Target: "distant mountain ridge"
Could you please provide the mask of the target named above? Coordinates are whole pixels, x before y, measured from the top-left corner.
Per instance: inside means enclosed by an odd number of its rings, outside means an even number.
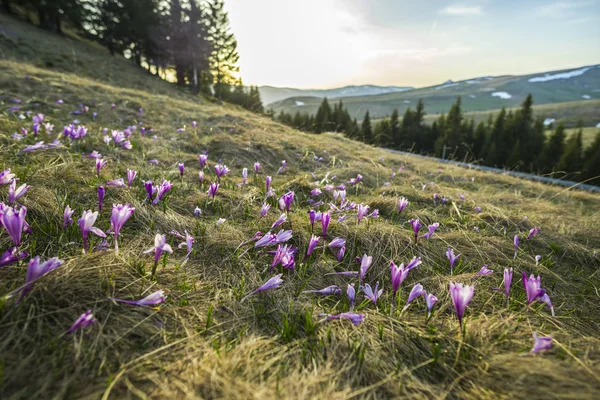
[[[368,109],[372,118],[388,117],[396,107],[403,114],[408,107],[414,108],[419,99],[423,99],[426,114],[434,114],[447,113],[457,96],[461,96],[463,112],[472,112],[496,110],[503,108],[518,107],[530,92],[536,105],[572,102],[600,102],[600,64],[574,68],[520,75],[485,76],[457,81],[449,80],[437,85],[409,90],[359,96],[343,96],[336,99],[342,100],[352,117],[361,120]],[[303,94],[302,97],[290,97],[270,104],[266,107],[277,113],[281,111],[294,115],[296,112],[314,114],[323,98]],[[584,123],[589,126],[595,126],[600,120],[600,111],[597,119],[591,118]]]
[[[282,87],[284,88],[265,85],[259,87],[259,90],[263,104],[267,105],[271,103],[293,97],[316,97],[321,99],[325,97],[332,98],[377,95],[390,93],[401,92],[413,89],[413,87],[387,86],[367,85],[352,85],[339,88],[327,89],[301,89]]]

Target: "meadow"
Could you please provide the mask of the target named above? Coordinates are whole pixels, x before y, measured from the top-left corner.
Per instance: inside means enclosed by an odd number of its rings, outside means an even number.
[[[0,76],[0,171],[7,170],[30,189],[16,200],[9,180],[0,185],[4,216],[25,206],[28,225],[18,249],[29,256],[0,268],[0,393],[2,398],[307,398],[424,398],[478,399],[593,398],[600,388],[600,293],[600,199],[599,195],[445,165],[409,156],[400,156],[330,133],[314,135],[299,132],[247,111],[182,91],[79,39],[58,37],[2,17]],[[105,187],[104,204],[94,224],[107,238],[92,236],[86,253],[79,221],[85,211],[99,211],[98,187]],[[449,290],[451,281],[474,287],[460,326]],[[422,263],[408,271],[394,299],[390,262],[407,265],[416,256]],[[113,204],[127,204],[135,209],[116,236],[110,230]],[[28,270],[37,255],[43,261],[58,257],[62,264],[28,282]],[[522,274],[539,276],[552,310],[541,293],[524,288]],[[428,313],[425,293],[417,295],[406,309],[408,297],[417,283],[438,299]],[[14,235],[0,227],[0,254],[14,247]],[[549,349],[534,352],[534,334],[551,339]],[[252,293],[279,273],[283,282],[270,290]],[[164,252],[155,262],[155,235],[165,235]],[[513,269],[512,286],[506,296],[504,269]],[[130,304],[115,300],[137,301],[161,290],[153,302]],[[292,231],[280,244],[265,234]],[[460,256],[452,267],[446,253],[451,249]],[[93,319],[72,325],[88,309]],[[422,229],[416,236],[410,220],[420,220]],[[71,225],[63,212],[68,205],[73,211]],[[435,222],[440,226],[428,237],[422,237]],[[377,284],[382,295],[364,293]],[[344,241],[345,254],[330,243]],[[127,169],[137,173],[129,188]],[[354,303],[346,289],[354,283]],[[257,247],[257,238],[269,244]],[[95,150],[102,158],[89,158]],[[399,209],[402,197],[409,203]]]

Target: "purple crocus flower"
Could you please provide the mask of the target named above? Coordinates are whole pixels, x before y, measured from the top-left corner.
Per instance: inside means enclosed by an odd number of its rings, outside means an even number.
[[[406,278],[410,269],[405,268],[404,264],[400,264],[398,267],[392,260],[390,264],[393,295],[392,299],[395,299],[397,293],[402,283]]]
[[[534,342],[533,348],[531,351],[533,354],[550,349],[552,346],[552,337],[548,336],[544,337],[542,336],[538,336],[537,332],[533,332],[533,336]]]
[[[410,262],[406,265],[406,269],[410,271],[411,270],[417,267],[422,264],[421,257],[413,257]]]
[[[477,213],[481,213],[482,212],[482,208],[478,206],[476,207],[474,207],[474,209]]]
[[[283,282],[282,278],[280,277],[284,274],[278,274],[271,278],[261,286],[250,293],[241,300],[241,302],[245,301],[247,298],[257,293],[268,290],[279,288]]]
[[[154,186],[152,181],[144,181],[143,183],[147,194],[147,198],[151,201],[153,197],[156,190]]]
[[[205,176],[204,171],[200,170],[198,175],[199,181],[199,182],[202,186],[205,178]]]
[[[360,261],[360,266],[359,281],[362,282],[372,262],[372,256],[369,256],[365,253]]]
[[[493,273],[493,270],[491,270],[487,268],[489,266],[486,264],[484,265],[483,265],[481,269],[477,272],[476,276],[484,276],[489,275]]]
[[[504,291],[505,296],[508,302],[508,300],[510,292],[510,288],[512,283],[513,275],[513,268],[507,269],[509,268],[505,268],[504,271],[503,275]],[[494,288],[494,290],[501,291],[503,290],[500,288]]]
[[[542,258],[542,256],[540,255],[536,255],[535,258],[536,264],[537,266]]]
[[[264,202],[261,208],[260,216],[261,218],[267,215],[267,214],[271,207],[271,205]]]
[[[409,202],[406,198],[402,197],[399,199],[398,200],[398,208],[400,214],[409,204]]]
[[[448,249],[445,254],[448,259],[450,264],[451,274],[452,276],[454,266],[455,266],[456,261],[460,258],[461,254],[456,255],[455,256],[454,251],[452,248],[448,247]]]
[[[101,230],[93,226],[98,216],[98,211],[94,212],[88,210],[83,212],[82,217],[78,221],[79,226],[82,234],[84,251],[85,253],[89,248],[89,241],[88,243],[89,233],[91,232],[100,237],[105,238],[106,234]]]
[[[220,178],[224,176],[228,173],[230,172],[230,170],[226,165],[220,164],[216,164],[214,168],[217,177],[220,181]]]
[[[121,204],[113,205],[112,211],[110,219],[111,227],[114,234],[115,244],[115,251],[118,252],[118,236],[120,235],[120,231],[127,220],[134,214],[135,208],[128,204]]]
[[[22,233],[26,226],[25,218],[27,213],[27,207],[21,207],[17,212],[17,209],[12,207],[6,206],[0,214],[0,225],[3,225],[13,242],[16,247],[20,246],[22,237]]]
[[[92,324],[95,320],[93,315],[92,310],[88,310],[77,318],[70,328],[66,331],[66,334],[69,334],[86,327]]]
[[[424,295],[426,302],[426,303],[428,310],[428,318],[431,314],[431,312],[434,306],[437,301],[438,300],[436,296],[430,293]]]
[[[330,222],[331,216],[329,212],[324,212],[321,217],[322,231],[322,236],[325,237],[327,236],[327,232]]]
[[[272,177],[270,176],[266,176],[265,180],[265,184],[266,192],[269,192],[270,187],[271,189]]]
[[[143,252],[143,254],[148,254],[154,252],[155,257],[154,258],[154,264],[152,270],[152,277],[154,277],[158,263],[162,254],[166,252],[171,254],[173,251],[170,245],[166,241],[166,236],[158,233],[155,236],[154,247],[151,248]]]
[[[196,207],[193,212],[194,216],[198,217],[202,212],[200,208],[198,207]]]
[[[430,239],[433,235],[435,231],[439,226],[439,223],[436,222],[428,226],[428,232],[421,236],[421,238],[426,239]]]
[[[123,188],[126,186],[124,181],[123,178],[119,178],[114,180],[106,182],[105,185],[109,187]]]
[[[72,216],[74,212],[75,211],[71,209],[69,205],[68,204],[65,208],[63,216],[63,227],[65,228],[73,224],[73,221]]]
[[[540,232],[540,229],[536,227],[532,227],[534,228],[531,228],[528,234],[527,239],[528,240],[529,240],[535,236]]]
[[[357,207],[357,223],[361,223],[359,222],[367,215],[369,208],[369,206],[368,205],[360,204]]]
[[[335,238],[329,242],[328,247],[333,249],[334,248],[340,248],[344,246],[346,242],[345,239],[337,237],[338,238]]]
[[[89,155],[85,156],[85,158],[96,159],[101,159],[102,157],[102,155],[98,152],[94,150]]]
[[[359,314],[353,313],[347,312],[349,313],[342,313],[335,315],[328,315],[326,318],[327,321],[339,319],[347,319],[351,321],[355,326],[359,325],[365,318],[365,314]]]
[[[374,209],[372,213],[366,216],[366,218],[378,218],[379,216],[379,211],[378,209]]]
[[[17,199],[26,194],[29,190],[31,186],[30,186],[26,184],[21,185],[18,189],[16,186],[16,180],[13,180],[10,185],[8,191],[8,204],[13,204]]]
[[[214,199],[216,195],[219,188],[219,183],[218,183],[212,182],[214,183],[210,183],[209,188],[207,192],[208,195]]]
[[[345,253],[346,249],[345,246],[341,246],[343,247],[340,247],[336,255],[336,258],[338,262],[341,262],[343,260]]]
[[[108,161],[98,158],[96,158],[95,165],[96,170],[98,175],[99,175],[102,168],[106,165]]]
[[[519,242],[519,238],[518,235],[515,235],[513,240],[514,246],[514,259],[516,259],[518,251]]]
[[[180,176],[183,176],[185,168],[185,167],[184,163],[178,163],[178,167],[180,174]]]
[[[247,168],[243,168],[242,173],[242,183],[243,185],[247,185],[247,180],[248,172]]]
[[[192,127],[195,128],[197,127],[197,121],[192,121]]]
[[[149,163],[153,165],[159,165],[159,161],[155,159],[150,159],[152,160],[148,160],[148,164]]]
[[[128,187],[130,188],[132,185],[133,181],[134,181],[137,174],[138,173],[134,170],[127,169],[127,175]]]
[[[407,302],[402,311],[403,312],[407,309],[412,302],[414,300],[418,297],[421,296],[425,296],[426,292],[423,287],[420,283],[416,283],[418,284],[415,284],[411,290],[411,291],[407,300]]]
[[[181,248],[186,247],[188,252],[187,253],[185,258],[188,259],[193,249],[193,245],[195,241],[193,237],[186,231],[185,232],[185,242],[180,243],[177,248]]]
[[[365,298],[372,301],[375,306],[377,302],[377,301],[382,294],[383,292],[383,288],[378,290],[379,286],[379,282],[376,282],[375,288],[371,288],[370,284],[365,284],[364,288],[363,286],[363,291],[365,295]]]
[[[279,202],[280,209],[283,211],[289,212],[294,199],[294,191],[290,191],[280,197]]]
[[[27,257],[29,254],[25,252],[19,252],[16,246],[3,253],[0,257],[0,267],[6,266],[10,265]]]
[[[320,240],[320,237],[313,235],[311,235],[311,238],[310,238],[307,250],[307,257],[310,256],[317,246]]]
[[[204,154],[200,154],[202,155],[199,155],[199,164],[201,169],[203,169],[206,167],[208,159],[208,155]]]
[[[416,244],[418,240],[418,235],[420,228],[421,230],[422,225],[419,219],[412,219],[408,222],[411,223],[414,235],[415,241]]]
[[[315,197],[321,195],[322,193],[321,189],[317,188],[315,188],[311,190],[311,196]]]
[[[255,162],[253,166],[254,168],[255,173],[259,173],[261,168],[261,164],[259,162]]]
[[[65,262],[55,257],[50,259],[42,263],[40,262],[40,258],[41,257],[37,256],[29,261],[26,277],[26,281],[25,285],[17,290],[21,290],[21,294],[20,299],[21,299],[32,289],[35,282],[41,277],[61,266]]]
[[[354,307],[356,292],[354,286],[354,284],[348,284],[346,292],[350,305],[350,311],[352,311]]]
[[[311,230],[314,230],[314,224],[317,219],[317,213],[316,211],[311,209],[309,212],[309,219],[311,226]]]
[[[157,193],[156,197],[153,201],[152,204],[156,204],[163,199],[168,192],[172,189],[172,184],[170,181],[163,179],[163,180],[157,189]]]
[[[471,300],[474,294],[474,286],[464,285],[460,283],[449,282],[449,289],[452,300],[461,328],[462,328],[462,321],[465,310],[467,306]]]
[[[16,175],[13,173],[11,173],[11,170],[12,169],[8,168],[3,171],[0,172],[0,185],[10,184],[11,183],[16,179]]]
[[[554,309],[546,292],[541,286],[541,278],[538,274],[537,279],[532,273],[528,279],[527,275],[524,271],[522,277],[524,287],[526,291],[527,296],[528,306],[532,303],[537,300],[546,303],[551,310],[553,317],[554,315]]]
[[[164,290],[158,290],[145,297],[142,299],[133,301],[129,300],[125,300],[113,298],[108,298],[111,300],[122,303],[139,306],[155,306],[162,303],[166,300],[166,296],[164,294]]]
[[[341,289],[336,285],[332,285],[325,288],[318,290],[311,290],[303,291],[303,293],[312,293],[325,296],[330,295],[336,295],[341,294]]]
[[[98,197],[99,211],[103,211],[102,210],[105,194],[105,189],[103,186],[99,186],[97,190]]]
[[[283,246],[279,245],[276,251],[272,253],[275,256],[271,265],[271,269],[275,268],[277,265],[281,264],[285,269],[293,270],[295,266],[295,261],[294,257],[297,250],[291,246],[287,245]]]
[[[282,213],[276,221],[272,224],[271,229],[273,229],[278,226],[284,223],[287,219],[287,215],[283,213]]]

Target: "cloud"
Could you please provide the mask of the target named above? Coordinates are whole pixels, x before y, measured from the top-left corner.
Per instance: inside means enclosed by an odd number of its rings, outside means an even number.
[[[470,6],[457,4],[453,4],[446,7],[439,11],[442,14],[454,16],[477,16],[483,14],[483,10],[481,6]]]
[[[577,9],[578,9],[593,5],[597,3],[597,1],[575,1],[565,2],[559,1],[538,8],[538,14],[549,17],[564,17],[566,13],[571,15],[575,13]]]

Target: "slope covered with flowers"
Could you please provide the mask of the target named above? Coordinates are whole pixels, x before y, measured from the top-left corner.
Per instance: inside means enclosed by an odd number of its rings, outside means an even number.
[[[109,84],[75,75],[41,69],[29,64],[4,61],[0,63],[1,110],[0,119],[0,296],[1,393],[9,397],[103,397],[147,396],[177,398],[389,398],[393,397],[524,398],[566,395],[590,398],[599,388],[599,303],[600,197],[594,195],[451,167],[383,152],[331,134],[306,135],[228,105],[219,105],[169,89],[160,93],[152,92],[153,79],[147,75],[148,91],[128,87],[126,79]]]

